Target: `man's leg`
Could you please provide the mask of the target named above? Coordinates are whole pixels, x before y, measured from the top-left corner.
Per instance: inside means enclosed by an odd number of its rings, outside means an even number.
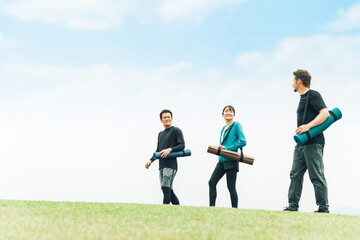
[[[237,172],[235,168],[227,170],[226,169],[227,186],[230,193],[231,201],[233,209],[238,207],[238,197],[236,189],[236,184]]]
[[[324,171],[323,156],[323,152],[324,144],[312,144],[307,146],[306,146],[304,154],[305,154],[305,160],[308,167],[310,179],[314,187],[315,195],[316,199],[316,203],[318,206],[320,211],[328,212],[329,208],[328,201],[328,196],[327,183],[325,177]]]
[[[218,182],[223,176],[225,173],[223,166],[223,164],[219,162],[216,166],[208,183],[209,185],[209,194],[210,206],[215,206],[215,204],[217,193],[216,186]]]
[[[169,177],[170,172],[168,168],[163,168],[159,170],[159,174],[160,182],[163,194],[163,204],[170,204],[171,199],[170,180],[170,175]]]
[[[173,169],[169,168],[164,168],[160,170],[160,180],[162,189],[164,196],[163,200],[163,204],[170,204],[170,202],[174,204],[179,205],[179,201],[172,189],[174,179],[177,171]]]
[[[174,205],[179,205],[179,201],[172,188],[171,190],[170,188],[171,192],[171,203]]]
[[[180,204],[178,199],[173,190],[173,182],[175,178],[177,171],[178,170],[171,169],[169,176],[170,176],[170,187],[171,199],[171,203],[174,205],[178,205]]]
[[[171,189],[168,187],[162,187],[163,195],[163,204],[170,204],[171,198]]]
[[[300,147],[296,146],[294,152],[292,168],[290,174],[290,178],[291,180],[289,188],[288,197],[289,204],[288,209],[290,210],[294,210],[294,211],[298,210],[299,205],[298,204],[301,196],[303,184],[303,176],[307,169],[305,161],[303,155],[302,147]]]

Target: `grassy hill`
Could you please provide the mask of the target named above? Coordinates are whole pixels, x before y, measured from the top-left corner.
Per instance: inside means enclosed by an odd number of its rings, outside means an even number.
[[[291,212],[201,207],[111,203],[54,202],[40,201],[20,201],[0,200],[0,239],[360,239],[360,216],[355,216],[328,214]]]

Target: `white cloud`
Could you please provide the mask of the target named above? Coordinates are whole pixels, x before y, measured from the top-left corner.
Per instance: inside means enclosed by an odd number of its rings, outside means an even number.
[[[0,35],[0,49],[10,49],[16,46],[17,44],[15,42],[5,38],[1,33]]]
[[[348,30],[359,29],[360,27],[360,3],[356,3],[346,10],[342,9],[338,10],[338,14],[337,12],[338,17],[336,20],[326,25],[325,27],[330,30],[337,31],[344,31]]]
[[[207,14],[213,10],[224,5],[227,5],[238,2],[244,2],[244,0],[177,0],[171,1],[163,0],[161,5],[159,9],[159,13],[162,19],[167,22],[177,20],[201,20]]]
[[[5,48],[5,44],[6,46],[4,39],[4,38],[0,33],[0,49],[3,48]]]
[[[346,78],[350,83],[355,75],[354,73],[360,64],[360,35],[345,36],[317,35],[308,37],[295,37],[286,39],[280,42],[275,50],[271,52],[247,52],[239,54],[236,58],[236,62],[243,70],[249,74],[260,76],[265,78],[269,75],[273,75],[282,76],[292,70],[300,69],[307,69],[317,75],[326,77],[334,80],[340,76],[343,82]]]
[[[118,1],[114,0],[66,0],[60,1],[50,0],[19,0],[19,1],[3,4],[6,12],[25,21],[37,21],[64,26],[75,29],[102,30],[118,28],[122,26],[127,17],[134,17],[141,21],[158,18],[164,22],[202,19],[208,13],[221,6],[243,1],[245,0],[228,0],[224,1],[216,0],[178,0],[174,1],[158,0],[122,0]]]
[[[26,21],[39,21],[51,24],[57,24],[64,25],[71,28],[80,29],[99,30],[117,28],[123,24],[124,18],[134,13],[136,6],[136,2],[128,0],[117,1],[113,0],[78,0],[74,1],[70,0],[57,1],[53,0],[23,0],[11,3],[10,3],[5,6],[5,11],[10,14],[20,18]]]

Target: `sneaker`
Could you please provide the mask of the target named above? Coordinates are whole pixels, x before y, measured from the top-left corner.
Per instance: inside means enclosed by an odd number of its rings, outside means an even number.
[[[299,210],[295,209],[292,209],[288,207],[286,207],[282,210],[285,211],[294,211],[294,212]]]
[[[329,213],[329,210],[319,209],[316,211],[313,212],[317,213]]]

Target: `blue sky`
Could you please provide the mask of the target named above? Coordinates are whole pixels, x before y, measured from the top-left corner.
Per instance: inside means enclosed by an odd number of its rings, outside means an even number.
[[[157,203],[161,201],[156,165],[146,171],[144,165],[155,147],[157,134],[162,128],[157,116],[162,108],[171,108],[174,113],[174,124],[183,130],[187,147],[193,151],[193,156],[181,162],[176,185],[180,200],[186,205],[207,206],[207,181],[217,160],[205,152],[207,145],[216,145],[221,127],[224,123],[219,113],[224,105],[233,104],[237,110],[237,120],[242,123],[248,143],[247,153],[256,157],[254,167],[244,166],[239,173],[238,190],[241,199],[239,206],[243,208],[280,209],[285,206],[294,144],[292,138],[296,123],[295,113],[299,96],[291,90],[292,72],[299,68],[307,69],[313,76],[312,87],[321,93],[330,109],[339,106],[345,117],[326,132],[325,163],[332,209],[358,208],[360,188],[351,184],[359,181],[359,157],[355,155],[360,131],[357,120],[360,116],[357,110],[360,98],[356,91],[359,87],[358,70],[360,63],[360,1],[310,1],[222,0],[179,0],[175,1],[151,0],[103,0],[71,1],[19,0],[0,2],[0,75],[1,145],[0,182],[12,182],[0,187],[0,198],[48,200],[136,202]],[[312,211],[316,209],[311,183],[306,179],[301,210]],[[226,186],[223,182],[219,187],[219,206],[230,206]],[[253,189],[258,189],[274,197],[265,203],[259,200],[262,193]],[[136,179],[130,186],[126,181],[136,175]],[[352,192],[342,186],[350,186],[358,189]],[[140,191],[136,194],[132,192],[134,188]],[[247,186],[246,181],[254,183]]]
[[[278,41],[289,36],[307,36],[322,33],[328,33],[324,26],[336,18],[336,11],[340,8],[348,8],[355,1],[343,1],[339,3],[330,3],[326,1],[304,1],[300,3],[288,1],[247,1],[243,2],[223,4],[207,13],[199,14],[200,19],[196,19],[197,16],[192,16],[188,19],[175,19],[169,22],[165,22],[154,13],[148,12],[149,20],[141,20],[142,16],[125,16],[120,26],[116,26],[112,29],[91,30],[86,27],[82,29],[75,29],[64,26],[64,19],[52,24],[43,23],[39,20],[25,21],[2,10],[1,18],[2,26],[2,35],[11,41],[19,42],[22,47],[15,52],[20,51],[27,61],[39,64],[58,64],[68,66],[83,66],[87,64],[105,63],[118,64],[133,67],[137,66],[152,67],[174,61],[191,61],[202,67],[208,66],[227,69],[233,66],[233,59],[235,54],[245,51],[268,51],[274,49]]]

